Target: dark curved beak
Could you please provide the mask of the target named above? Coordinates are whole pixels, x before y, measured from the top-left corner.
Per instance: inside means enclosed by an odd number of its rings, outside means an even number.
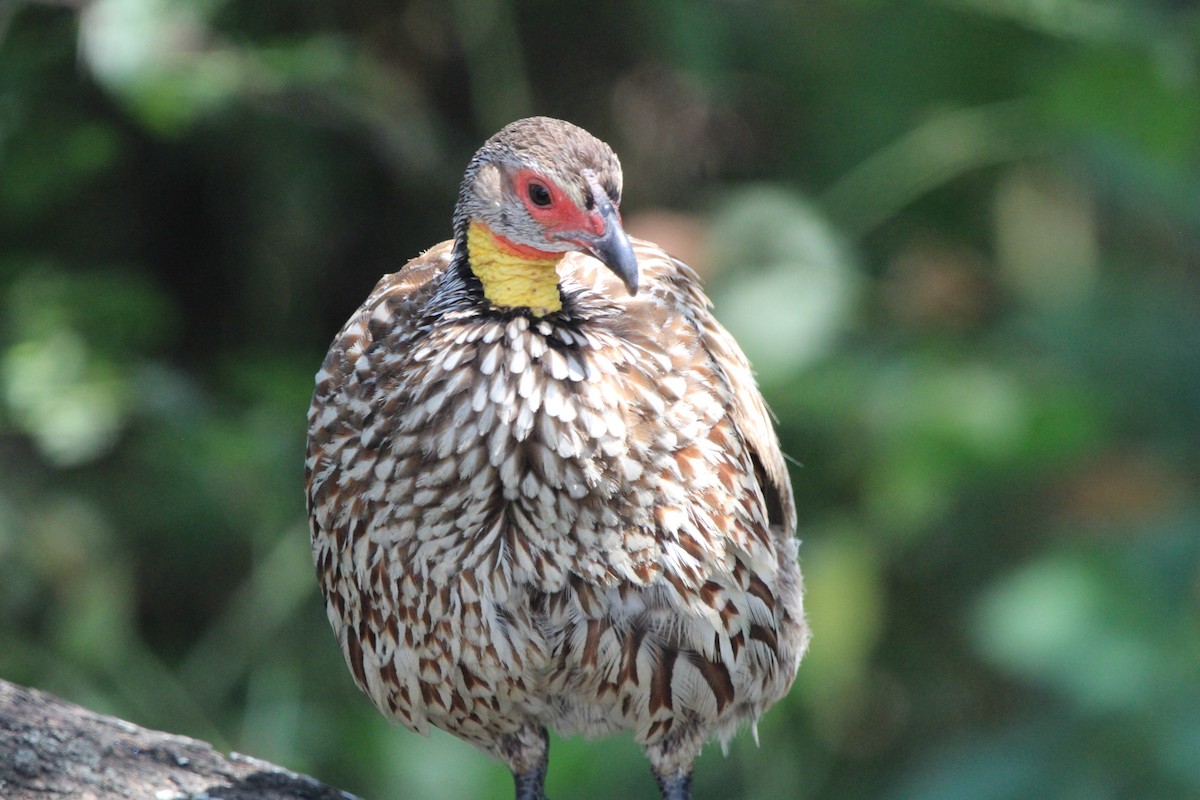
[[[595,205],[593,213],[603,224],[603,233],[597,236],[589,235],[580,238],[579,242],[594,256],[602,262],[624,283],[629,295],[636,295],[639,287],[639,269],[637,259],[630,241],[622,226],[619,213],[605,192],[598,186],[593,186],[593,193]]]
[[[630,296],[636,295],[639,287],[639,268],[635,253],[613,205],[605,197],[603,204],[607,209],[601,208],[601,202],[596,203],[605,224],[604,234],[593,241],[589,249],[593,255],[605,264],[624,284]]]

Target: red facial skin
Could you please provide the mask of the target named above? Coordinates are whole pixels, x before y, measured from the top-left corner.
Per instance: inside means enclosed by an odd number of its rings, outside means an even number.
[[[524,168],[518,171],[514,179],[514,189],[533,219],[541,223],[549,240],[567,241],[585,248],[587,243],[581,240],[580,233],[589,238],[598,238],[604,234],[606,225],[598,211],[586,212],[579,208],[562,190],[557,183],[532,170]],[[539,206],[530,199],[529,188],[532,183],[541,184],[549,193],[551,201],[548,205]]]

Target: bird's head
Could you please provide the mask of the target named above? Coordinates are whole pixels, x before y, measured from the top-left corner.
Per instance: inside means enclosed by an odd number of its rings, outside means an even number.
[[[605,264],[624,284],[630,296],[638,290],[638,264],[618,211],[622,181],[620,163],[610,147],[575,125],[551,118],[535,117],[513,122],[489,139],[474,156],[466,172],[455,213],[456,244],[464,250],[470,267],[483,285],[485,295],[494,305],[530,308],[540,314],[561,308],[555,267],[563,255],[575,251],[587,252]]]

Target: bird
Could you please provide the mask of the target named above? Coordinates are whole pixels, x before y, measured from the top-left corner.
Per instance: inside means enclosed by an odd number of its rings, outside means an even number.
[[[708,740],[728,741],[758,718],[788,692],[808,645],[792,486],[774,425],[744,353],[716,319],[696,272],[655,245],[627,235],[619,210],[623,177],[613,149],[575,124],[545,116],[515,120],[483,143],[465,170],[453,216],[453,235],[383,278],[336,336],[319,371],[308,417],[305,481],[314,563],[330,622],[355,682],[385,717],[421,734],[440,727],[504,763],[513,775],[516,800],[545,800],[549,732],[590,737],[629,732],[642,747],[664,800],[690,799],[694,763]]]

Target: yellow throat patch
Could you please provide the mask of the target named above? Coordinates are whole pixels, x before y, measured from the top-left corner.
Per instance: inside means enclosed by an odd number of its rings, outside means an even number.
[[[534,315],[541,316],[562,309],[562,304],[558,284],[557,264],[565,253],[546,253],[514,244],[496,235],[485,224],[473,222],[468,226],[467,239],[468,262],[473,272],[481,282],[486,299],[496,306],[530,309]]]

